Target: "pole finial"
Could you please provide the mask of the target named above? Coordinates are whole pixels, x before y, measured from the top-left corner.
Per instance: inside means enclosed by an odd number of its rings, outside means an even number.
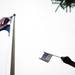
[[[15,12],[13,15],[14,16],[16,16]]]

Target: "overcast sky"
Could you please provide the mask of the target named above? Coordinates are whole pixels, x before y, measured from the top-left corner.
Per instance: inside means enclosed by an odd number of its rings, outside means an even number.
[[[73,8],[71,13],[67,12],[67,13],[61,9],[61,7],[60,6],[58,10],[55,14],[55,10],[58,5],[52,5],[51,1],[49,0],[21,0],[17,1],[17,16],[16,20],[17,26],[16,35],[17,33],[16,46],[16,75],[51,75],[75,75],[75,68],[72,67],[63,63],[60,58],[52,57],[51,61],[48,63],[42,62],[44,61],[39,60],[39,57],[41,57],[43,52],[44,51],[55,54],[61,56],[69,56],[74,62],[75,60],[75,23],[74,19],[75,15],[75,8]]]
[[[1,8],[0,15],[1,13],[0,17],[7,16],[8,16],[12,15],[15,11],[16,8],[16,15],[17,13],[16,22],[16,57],[16,75],[50,75],[75,75],[75,68],[72,67],[63,63],[60,58],[52,57],[52,58],[49,63],[46,63],[38,59],[42,56],[43,51],[45,51],[49,53],[52,53],[59,56],[69,56],[74,62],[75,60],[75,24],[74,20],[75,16],[75,8],[73,8],[71,13],[67,13],[60,8],[59,8],[57,12],[55,14],[55,10],[58,5],[52,5],[51,1],[49,0],[14,0],[10,0],[4,1],[6,0],[1,0],[0,5],[0,10]],[[11,67],[10,66],[9,60],[10,58],[10,48],[9,50],[10,46],[10,41],[8,35],[8,33],[4,31],[5,32],[1,31],[3,32],[0,32],[0,51],[1,55],[0,59],[1,59],[0,65],[2,68],[0,67],[0,75],[9,75],[9,69],[7,66]]]

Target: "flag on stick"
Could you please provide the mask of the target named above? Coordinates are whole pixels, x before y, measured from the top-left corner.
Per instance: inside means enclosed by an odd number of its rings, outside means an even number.
[[[43,55],[40,59],[48,63],[53,55],[46,52],[45,51]]]
[[[52,57],[53,56],[60,58],[64,63],[69,65],[73,67],[75,67],[75,62],[71,60],[68,56],[62,57],[55,55],[45,52],[44,53],[40,59],[48,63]]]
[[[11,64],[10,71],[10,75],[15,75],[15,18],[16,14],[11,15],[13,16],[8,17],[4,17],[1,19],[0,20],[0,31],[5,30],[9,32],[10,38],[12,38],[12,39],[11,42],[12,40],[12,44],[11,48],[12,46],[11,55]],[[11,25],[12,28],[10,28]],[[12,26],[11,24],[12,22]],[[11,36],[10,34],[11,32]]]
[[[52,57],[53,56],[60,58],[62,57],[56,55],[45,52],[44,53],[40,59],[48,63]]]

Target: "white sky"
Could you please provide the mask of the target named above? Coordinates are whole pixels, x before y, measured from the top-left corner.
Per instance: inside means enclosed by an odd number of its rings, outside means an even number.
[[[52,5],[50,0],[17,0],[17,11],[16,26],[17,24],[16,32],[17,36],[15,37],[17,38],[16,41],[16,75],[51,75],[75,75],[75,68],[72,67],[63,63],[59,58],[53,57],[52,58],[50,62],[48,63],[42,62],[44,61],[39,60],[39,57],[41,57],[43,52],[44,51],[55,54],[61,56],[70,56],[70,57],[74,62],[75,60],[75,18],[75,8],[73,9],[71,13],[67,13],[60,8],[59,8],[57,12],[55,14],[55,10],[58,5]]]

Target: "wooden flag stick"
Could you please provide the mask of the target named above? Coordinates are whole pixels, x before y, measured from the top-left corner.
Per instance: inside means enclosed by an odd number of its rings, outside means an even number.
[[[15,15],[16,17],[15,13],[13,16],[14,16],[13,24],[13,28],[12,39],[12,45],[11,58],[11,66],[10,71],[10,75],[15,75]]]

